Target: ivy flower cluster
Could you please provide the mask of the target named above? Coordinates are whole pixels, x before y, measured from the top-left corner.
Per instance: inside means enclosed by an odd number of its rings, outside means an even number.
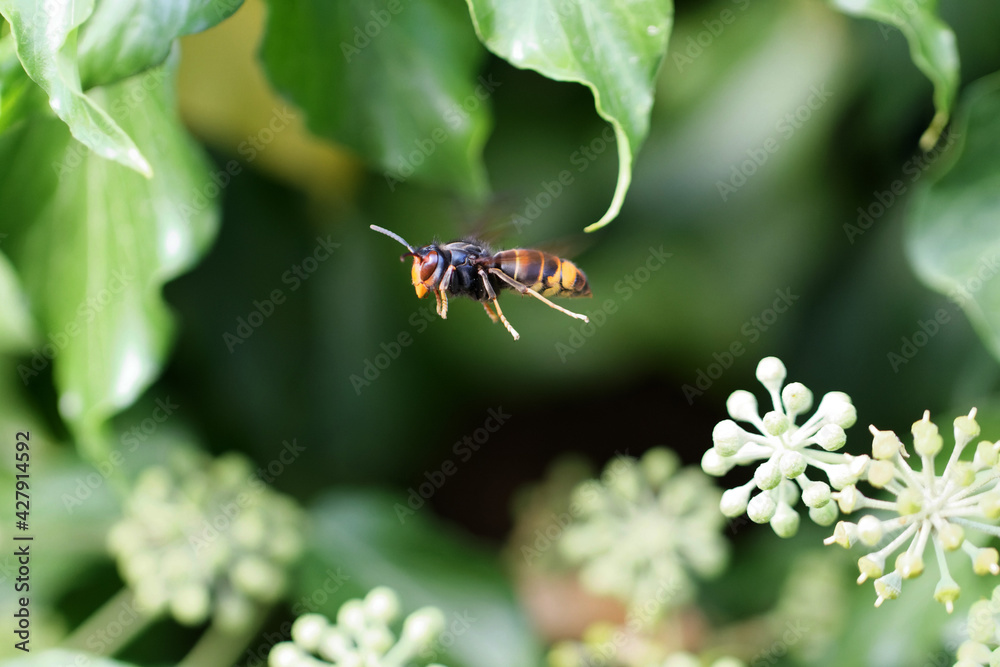
[[[966,629],[969,638],[959,646],[954,667],[991,667],[1000,664],[1000,585],[993,590],[991,598],[977,601],[972,604],[968,613]]]
[[[436,607],[426,607],[413,612],[403,622],[401,632],[397,640],[390,627],[400,615],[400,602],[396,593],[388,587],[377,587],[369,592],[364,599],[350,599],[339,608],[335,624],[321,614],[312,613],[301,616],[292,624],[291,635],[292,640],[275,644],[268,655],[268,667],[321,667],[326,664],[341,667],[406,667],[438,638],[445,625],[444,613]],[[427,667],[443,667],[436,663]]]
[[[693,588],[692,576],[709,577],[719,573],[727,562],[728,544],[720,533],[724,520],[716,511],[719,495],[709,478],[695,468],[680,469],[678,457],[665,447],[649,450],[640,460],[625,456],[618,456],[606,466],[600,480],[587,480],[574,488],[571,505],[577,510],[574,522],[567,527],[559,542],[560,554],[572,564],[578,566],[581,584],[593,594],[614,596],[626,603],[631,611],[653,621],[665,610],[688,600]]]
[[[597,665],[608,667],[747,667],[745,662],[729,656],[720,656],[716,653],[700,656],[684,651],[674,651],[666,648],[663,632],[644,632],[627,623],[623,628],[610,623],[599,622],[588,627],[580,640],[566,640],[556,643],[548,653],[547,660],[549,667],[591,667]]]
[[[723,476],[736,466],[758,463],[751,480],[723,493],[720,504],[721,512],[728,517],[738,517],[745,512],[755,523],[769,523],[778,536],[789,537],[798,531],[800,517],[795,507],[800,497],[808,508],[810,518],[819,525],[831,525],[838,517],[838,507],[832,498],[832,491],[856,483],[864,471],[869,459],[838,452],[846,442],[845,430],[856,422],[856,411],[849,396],[841,392],[830,392],[824,395],[815,413],[799,426],[795,421],[813,407],[813,393],[801,383],[795,382],[783,386],[786,375],[786,368],[778,358],[766,357],[759,362],[755,375],[770,394],[772,408],[761,417],[756,397],[748,391],[740,390],[733,393],[727,401],[727,411],[732,418],[720,422],[713,431],[713,447],[703,455],[702,468],[710,475]],[[811,466],[827,477],[830,483],[810,478],[806,473]],[[745,431],[736,421],[750,423],[758,432]]]
[[[251,623],[256,608],[279,599],[286,587],[286,568],[299,556],[303,544],[301,511],[293,501],[267,487],[254,473],[247,458],[232,453],[213,460],[203,453],[181,449],[174,451],[168,464],[149,467],[142,472],[125,503],[125,515],[109,532],[108,545],[118,562],[119,571],[134,593],[138,604],[150,615],[167,611],[179,622],[190,625],[202,623],[210,617],[220,628],[237,631]]]
[[[800,496],[816,524],[829,525],[840,516],[867,509],[888,513],[886,518],[867,513],[855,522],[841,520],[825,543],[851,547],[859,543],[873,550],[859,559],[859,583],[873,579],[877,606],[900,595],[903,581],[923,573],[926,550],[931,546],[940,575],[933,597],[951,613],[961,590],[950,573],[946,554],[962,553],[976,575],[1000,575],[1000,555],[996,549],[977,545],[965,536],[969,530],[1000,538],[997,522],[1000,517],[1000,442],[980,441],[970,448],[980,432],[975,409],[953,421],[953,444],[943,466],[936,465],[945,442],[927,411],[912,427],[914,458],[894,432],[869,427],[873,438],[871,455],[854,456],[839,451],[847,440],[844,430],[854,423],[857,416],[848,396],[837,391],[825,394],[816,412],[799,427],[795,419],[810,409],[813,395],[800,383],[783,384],[787,373],[781,361],[770,356],[759,363],[756,376],[770,393],[773,409],[760,417],[755,397],[747,391],[735,391],[726,403],[731,419],[718,423],[713,433],[713,446],[703,457],[702,466],[708,473],[721,476],[735,466],[760,461],[750,482],[724,492],[720,505],[723,514],[736,517],[744,511],[757,523],[769,522],[779,536],[794,535],[800,522],[794,507]],[[856,486],[862,480],[892,497],[888,500],[867,497]],[[828,483],[805,475],[811,466],[827,476]],[[750,423],[758,432],[745,431],[732,420]]]
[[[973,408],[969,414],[954,419],[954,446],[941,473],[936,472],[936,458],[944,448],[944,440],[927,412],[912,425],[913,449],[919,458],[919,468],[915,470],[908,460],[910,455],[894,432],[869,427],[873,437],[872,458],[866,470],[868,483],[894,496],[893,501],[868,498],[852,485],[833,495],[845,514],[861,509],[890,511],[890,517],[883,520],[869,513],[855,522],[840,521],[827,543],[849,547],[859,542],[871,548],[883,545],[859,559],[860,583],[874,578],[877,606],[900,595],[903,580],[919,576],[924,570],[924,556],[928,546],[932,545],[940,576],[933,597],[951,613],[961,590],[949,572],[946,553],[962,552],[977,575],[1000,574],[998,551],[992,547],[981,548],[965,537],[967,529],[993,536],[1000,536],[996,522],[1000,515],[1000,492],[998,488],[1000,444],[982,441],[977,444],[971,461],[962,459],[962,454],[980,432]],[[898,552],[892,567],[887,573],[887,558]]]

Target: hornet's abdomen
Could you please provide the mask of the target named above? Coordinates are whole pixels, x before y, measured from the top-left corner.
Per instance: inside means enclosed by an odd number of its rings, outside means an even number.
[[[579,297],[591,296],[591,291],[586,276],[573,262],[560,258],[555,255],[532,249],[512,249],[496,253],[492,259],[492,266],[544,296]]]

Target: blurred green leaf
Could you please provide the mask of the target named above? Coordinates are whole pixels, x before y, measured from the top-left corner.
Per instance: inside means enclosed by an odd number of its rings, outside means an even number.
[[[467,0],[481,41],[493,52],[518,67],[535,70],[554,80],[580,82],[593,91],[598,114],[612,124],[618,144],[619,166],[618,180],[610,207],[601,219],[587,227],[586,231],[598,230],[617,216],[631,181],[633,159],[648,134],[656,75],[665,54],[673,20],[672,0],[649,0],[609,3],[599,0],[568,2],[557,0],[534,1]]]
[[[158,68],[95,93],[137,140],[158,170],[152,180],[85,150],[55,119],[39,118],[0,137],[0,233],[8,233],[9,254],[31,300],[33,313],[45,336],[31,356],[17,368],[23,382],[29,383],[52,362],[60,411],[81,443],[94,444],[105,418],[131,403],[159,372],[171,337],[172,323],[160,293],[162,284],[188,267],[203,253],[216,231],[217,215],[212,195],[219,193],[201,154],[176,117],[172,95],[172,65]]]
[[[0,133],[24,117],[29,106],[28,100],[32,99],[31,92],[40,90],[31,81],[18,60],[13,39],[8,37],[0,36]]]
[[[1000,245],[1000,228],[997,223],[1000,218],[1000,74],[994,74],[975,83],[967,93],[961,115],[954,124],[959,143],[951,156],[952,162],[947,171],[915,192],[907,227],[907,247],[909,259],[922,280],[932,288],[950,297],[962,307],[995,357],[1000,358]]]
[[[928,150],[934,146],[947,123],[955,100],[959,83],[959,55],[954,31],[938,17],[936,0],[917,2],[910,0],[831,0],[834,6],[845,13],[872,19],[899,29],[908,41],[912,61],[931,81],[934,87],[935,116],[920,140],[921,147]]]
[[[148,177],[152,175],[152,167],[130,137],[100,105],[82,91],[76,54],[77,27],[93,13],[94,0],[82,0],[78,2],[36,2],[32,0],[0,0],[0,13],[9,23],[19,59],[25,71],[48,94],[50,107],[69,127],[74,137],[97,154],[126,166]]]
[[[309,0],[296,3],[270,1],[268,27],[260,54],[272,83],[307,113],[310,130],[351,148],[386,173],[390,189],[411,177],[429,184],[455,188],[469,195],[483,195],[486,181],[481,155],[491,121],[485,104],[500,82],[475,77],[484,52],[470,29],[468,15],[460,5],[442,0],[418,2],[359,0],[344,2]]]
[[[65,667],[69,665],[86,665],[90,667],[129,667],[133,664],[107,658],[99,658],[87,653],[55,649],[51,649],[33,655],[29,655],[22,658],[11,659],[4,662],[7,667]]]
[[[326,494],[311,510],[313,555],[308,559],[295,597],[311,606],[292,610],[301,614],[328,599],[327,592],[336,591],[346,594],[335,602],[340,603],[350,595],[361,596],[376,585],[387,585],[398,591],[406,613],[424,605],[436,605],[446,613],[448,641],[434,647],[434,660],[447,664],[486,667],[538,664],[539,649],[500,569],[496,557],[431,520],[428,507],[411,510],[402,495],[395,501],[386,495],[369,492],[342,492]],[[335,604],[320,609],[331,616],[336,610]]]
[[[243,0],[173,0],[167,3],[156,0],[99,0],[92,15],[80,27],[77,47],[81,82],[84,89],[117,81],[162,63],[169,53],[173,41],[181,36],[205,30],[228,17],[240,7]]]
[[[0,352],[21,351],[29,347],[34,335],[33,325],[26,298],[19,281],[17,274],[6,255],[0,252]],[[0,246],[2,246],[3,233],[0,233]]]

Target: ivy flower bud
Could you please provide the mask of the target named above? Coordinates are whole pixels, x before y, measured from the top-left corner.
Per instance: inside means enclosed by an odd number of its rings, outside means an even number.
[[[706,450],[702,457],[701,464],[702,470],[707,474],[716,477],[721,477],[730,471],[736,464],[729,458],[722,457],[716,449],[712,448]]]
[[[799,515],[791,506],[786,503],[779,503],[773,517],[770,519],[770,524],[775,533],[780,537],[786,538],[794,536],[798,529],[800,521]]]
[[[911,430],[913,435],[914,449],[920,456],[936,456],[943,446],[943,439],[940,434],[936,425],[929,420],[929,414],[925,413],[924,418],[913,423]]]
[[[813,402],[813,396],[811,391],[801,383],[795,382],[787,384],[783,389],[781,393],[782,401],[789,414],[801,414],[811,409]]]
[[[738,390],[733,392],[727,400],[727,411],[733,419],[740,421],[748,422],[752,421],[758,417],[758,406],[757,401],[753,394],[748,391],[742,390]]]
[[[715,449],[720,456],[726,457],[735,455],[740,449],[746,441],[746,432],[733,421],[728,419],[720,422],[713,428],[713,444]]]
[[[793,479],[797,478],[804,473],[808,465],[804,456],[799,451],[790,450],[781,454],[778,466],[782,475],[789,479]]]
[[[882,488],[889,484],[894,478],[896,473],[894,464],[886,460],[872,460],[868,467],[867,481],[873,486],[877,488]]]
[[[837,424],[827,424],[820,429],[816,436],[817,443],[826,451],[836,451],[842,448],[846,443],[846,434],[843,428]]]
[[[995,575],[1000,574],[1000,553],[995,548],[989,547],[987,548],[976,548],[973,552],[973,570],[975,574],[980,575],[990,574]]]
[[[829,502],[824,505],[819,507],[810,507],[809,512],[810,519],[818,525],[825,527],[831,525],[836,521],[840,514],[837,503]]]
[[[818,508],[822,507],[830,502],[832,494],[829,485],[823,482],[813,482],[806,487],[803,491],[802,498],[805,505],[811,508]]]
[[[726,516],[731,518],[739,516],[745,512],[750,498],[751,490],[750,486],[742,486],[724,491],[720,503],[720,510]]]
[[[858,520],[858,535],[861,542],[869,546],[875,546],[880,542],[884,534],[882,522],[876,517],[871,515],[867,515]]]
[[[994,443],[984,440],[978,443],[973,461],[974,465],[979,468],[985,468],[995,466],[1000,458],[1000,442]]]
[[[761,524],[768,523],[773,517],[777,509],[777,505],[770,492],[764,492],[755,496],[749,501],[747,509],[748,517],[756,523]]]
[[[872,458],[878,461],[891,461],[896,455],[902,447],[902,443],[893,431],[881,431],[870,425],[869,430],[873,433],[872,454]]]
[[[903,578],[913,578],[920,575],[924,569],[924,562],[922,557],[918,554],[907,552],[902,552],[897,557],[895,563],[896,570],[900,573]]]
[[[961,526],[951,522],[946,521],[938,530],[939,537],[942,547],[947,551],[953,551],[959,548],[965,540],[965,535],[964,530]]]
[[[758,364],[756,371],[756,376],[759,382],[772,392],[777,393],[787,374],[784,364],[777,357],[764,357]]]
[[[781,472],[778,467],[772,459],[764,462],[759,465],[755,471],[754,476],[754,480],[757,486],[762,490],[767,490],[775,488],[780,482],[782,478]]]
[[[376,587],[363,600],[354,599],[346,601],[337,612],[337,623],[333,626],[324,615],[307,614],[300,617],[293,623],[291,633],[292,641],[274,644],[267,661],[270,667],[322,667],[326,665],[341,667],[398,667],[408,665],[431,645],[445,628],[444,614],[436,607],[426,607],[413,612],[404,620],[398,641],[389,626],[399,617],[400,603],[396,592],[386,587]]]
[[[788,417],[784,414],[776,411],[770,411],[764,415],[763,421],[766,433],[772,436],[779,436],[788,431],[790,424]]]
[[[955,579],[944,573],[936,586],[933,596],[936,601],[945,605],[947,613],[951,614],[954,610],[954,603],[959,597],[961,590],[960,586],[953,580]]]
[[[858,566],[860,573],[858,580],[859,584],[869,579],[876,579],[884,575],[885,557],[877,552],[861,557],[858,562]]]
[[[898,571],[894,571],[875,580],[874,586],[878,597],[874,606],[879,607],[886,600],[892,600],[897,599],[901,591],[902,581],[902,577]]]
[[[856,423],[857,414],[855,406],[852,404],[848,395],[842,392],[828,392],[823,398],[817,411],[825,416],[827,423],[835,424],[846,430]]]

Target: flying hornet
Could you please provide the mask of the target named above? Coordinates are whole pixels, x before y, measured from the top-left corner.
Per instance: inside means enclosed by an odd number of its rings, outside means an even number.
[[[376,225],[370,225],[371,229],[394,239],[407,248],[408,252],[399,257],[401,261],[412,256],[411,278],[418,298],[423,298],[429,291],[435,294],[437,314],[443,319],[447,318],[449,296],[468,297],[481,302],[492,321],[502,323],[516,341],[520,336],[504,316],[497,299],[497,293],[503,289],[514,289],[522,295],[528,295],[571,317],[589,322],[588,316],[570,311],[550,301],[547,297],[588,297],[592,295],[586,276],[573,262],[540,250],[519,248],[494,252],[483,242],[475,239],[456,241],[444,244],[433,243],[417,248],[410,244],[397,234]]]

